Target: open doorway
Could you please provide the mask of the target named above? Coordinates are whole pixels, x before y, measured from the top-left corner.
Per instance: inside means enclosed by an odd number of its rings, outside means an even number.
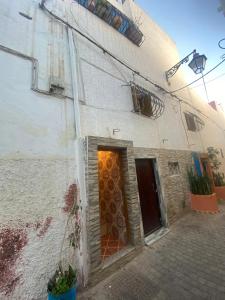
[[[99,193],[100,215],[101,244],[101,256],[103,260],[109,257],[124,248],[128,243],[128,220],[127,207],[124,195],[124,188],[122,167],[121,158],[121,153],[119,150],[109,149],[98,149],[98,163]]]
[[[158,229],[162,227],[161,214],[157,187],[154,168],[154,159],[136,159],[136,169],[138,185],[139,194],[143,225],[144,235],[147,236]]]

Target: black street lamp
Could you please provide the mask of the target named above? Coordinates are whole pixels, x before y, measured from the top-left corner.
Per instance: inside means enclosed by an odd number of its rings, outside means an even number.
[[[202,76],[203,82],[206,95],[207,100],[209,103],[209,100],[206,86],[203,74],[203,70],[204,71],[207,58],[205,55],[199,55],[198,53],[194,53],[192,61],[191,61],[188,66],[193,70],[195,74],[200,74],[201,72]]]
[[[196,74],[202,73],[204,71],[206,62],[207,59],[205,55],[200,55],[197,53],[195,53],[192,60],[188,65],[193,71]]]
[[[196,50],[194,50],[183,59],[167,71],[165,72],[167,81],[170,78],[176,73],[179,68],[183,63],[187,63],[189,61],[189,57],[193,54],[193,58],[191,62],[189,63],[189,67],[197,74],[202,73],[205,68],[205,64],[207,59],[205,55],[198,55],[200,54],[196,53]]]
[[[193,54],[193,57],[191,61],[188,65],[193,71],[196,74],[202,74],[202,77],[206,94],[206,96],[209,103],[208,95],[204,78],[203,74],[203,70],[204,71],[207,58],[203,53],[203,55],[199,55],[196,51],[197,50],[194,50],[183,59],[167,71],[166,72],[166,76],[167,82],[169,78],[170,78],[176,73],[179,68],[183,63],[187,63],[189,61],[189,57]]]

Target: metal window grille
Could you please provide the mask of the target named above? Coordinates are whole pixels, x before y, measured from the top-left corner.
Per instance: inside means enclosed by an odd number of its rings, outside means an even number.
[[[168,162],[169,171],[169,175],[171,176],[180,174],[180,172],[179,163],[177,162]]]
[[[132,83],[131,85],[131,89],[134,107],[134,111],[138,113],[153,119],[156,119],[160,117],[163,113],[165,108],[164,103],[164,102],[155,95],[141,87],[136,85],[137,84]]]
[[[186,112],[184,113],[187,125],[189,131],[193,131],[194,132],[199,131],[203,129],[205,125],[203,121],[196,115],[190,112]]]

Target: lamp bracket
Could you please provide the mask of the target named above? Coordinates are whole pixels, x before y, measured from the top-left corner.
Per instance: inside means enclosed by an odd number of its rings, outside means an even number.
[[[193,56],[196,52],[196,50],[194,50],[179,62],[167,71],[165,72],[167,81],[168,81],[168,79],[172,77],[177,71],[181,65],[188,62],[189,61],[189,57],[193,54]]]

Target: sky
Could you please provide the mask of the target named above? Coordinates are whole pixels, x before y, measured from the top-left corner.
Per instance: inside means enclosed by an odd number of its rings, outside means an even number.
[[[183,58],[193,50],[196,49],[199,54],[205,54],[207,58],[206,67],[204,73],[208,72],[210,70],[221,61],[221,56],[225,54],[225,50],[220,49],[218,45],[219,40],[225,37],[225,18],[222,12],[219,13],[217,9],[220,5],[220,0],[136,0],[135,2],[145,10],[150,16],[176,43],[181,59]],[[209,101],[216,101],[225,112],[225,62],[214,71],[205,77]],[[188,67],[188,63],[181,66],[181,67],[185,73],[188,83],[191,82],[199,77]],[[202,80],[200,80],[192,86],[205,101],[207,100]]]

